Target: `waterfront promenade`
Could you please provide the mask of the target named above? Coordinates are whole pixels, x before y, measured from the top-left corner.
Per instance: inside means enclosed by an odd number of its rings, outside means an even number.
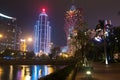
[[[120,80],[120,63],[113,63],[106,65],[103,63],[93,63],[92,65],[94,69],[92,73],[92,80]],[[78,71],[75,79],[76,80],[89,80],[87,79],[86,79],[85,74],[86,73],[82,72]]]

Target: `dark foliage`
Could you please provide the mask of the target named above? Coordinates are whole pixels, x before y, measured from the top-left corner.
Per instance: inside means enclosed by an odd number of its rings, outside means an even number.
[[[68,66],[64,68],[53,73],[47,76],[41,78],[38,80],[66,80],[67,77],[73,69],[74,69],[75,65],[72,65]]]

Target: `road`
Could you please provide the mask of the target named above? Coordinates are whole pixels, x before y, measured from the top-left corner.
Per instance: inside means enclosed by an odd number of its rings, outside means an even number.
[[[103,63],[93,63],[92,65],[94,69],[92,75],[92,80],[120,80],[120,63],[113,63],[106,65]],[[85,77],[85,73],[79,71],[79,73],[78,71],[75,79],[76,80],[87,80]]]

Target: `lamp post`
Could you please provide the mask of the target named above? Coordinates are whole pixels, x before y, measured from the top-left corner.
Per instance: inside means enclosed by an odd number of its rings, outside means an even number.
[[[103,33],[104,37],[104,47],[105,59],[105,64],[108,64],[107,54],[106,45],[106,36],[104,28],[103,31],[104,35]]]
[[[103,20],[99,20],[100,26],[102,27],[103,31],[104,44],[104,50],[105,60],[105,64],[108,64],[107,52],[106,45],[107,44],[106,41],[106,32],[105,25],[105,21]]]

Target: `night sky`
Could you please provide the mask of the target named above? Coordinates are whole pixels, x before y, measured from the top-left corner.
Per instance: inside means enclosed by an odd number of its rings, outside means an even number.
[[[35,22],[37,19],[40,12],[43,7],[46,8],[46,11],[49,17],[50,24],[52,28],[52,40],[55,44],[60,46],[64,46],[66,42],[66,38],[64,30],[64,19],[65,11],[69,9],[72,3],[71,0],[0,0],[0,13],[1,13],[5,14],[9,16],[15,17],[17,18],[17,22],[20,27],[24,29],[23,30],[24,37],[33,35],[33,31]],[[115,26],[119,26],[120,24],[120,0],[74,0],[76,5],[82,8],[84,12],[84,16],[85,20],[88,24],[88,27],[91,28],[95,28],[96,24],[98,24],[98,20],[101,19],[109,19],[111,20],[113,25]]]

